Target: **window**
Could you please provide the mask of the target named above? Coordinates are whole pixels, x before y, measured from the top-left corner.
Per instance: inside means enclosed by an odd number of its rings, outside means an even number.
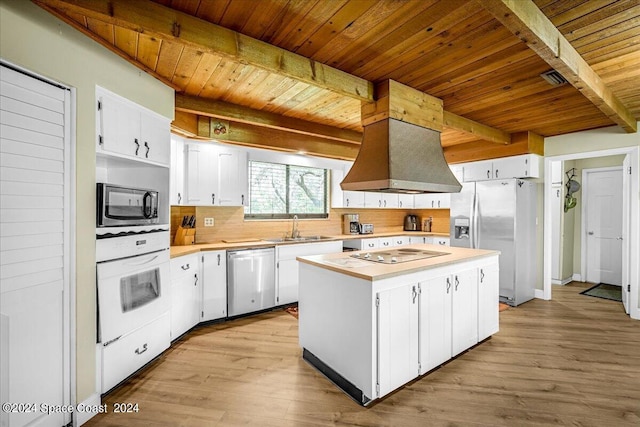
[[[327,169],[253,161],[249,161],[249,205],[245,210],[245,218],[258,219],[288,219],[296,215],[300,218],[328,218],[327,195]]]

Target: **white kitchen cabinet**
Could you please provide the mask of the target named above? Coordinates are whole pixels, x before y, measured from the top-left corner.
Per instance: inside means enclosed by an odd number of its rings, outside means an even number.
[[[418,322],[419,306],[417,284],[409,284],[376,293],[376,305],[378,324],[377,334],[378,338],[377,353],[378,373],[377,384],[379,396],[385,395],[415,378],[418,373],[418,347],[419,343],[418,330]]]
[[[365,238],[361,239],[353,239],[345,240],[343,244],[344,247],[358,250],[368,250],[378,248],[380,247],[380,238]]]
[[[428,194],[420,194],[414,196],[414,207],[416,208],[439,209],[450,208],[450,193],[430,193]]]
[[[213,146],[207,144],[187,143],[185,150],[186,161],[185,168],[186,172],[185,179],[186,205],[214,205],[216,201],[217,175],[215,172],[214,163],[216,160],[216,155]]]
[[[369,208],[382,208],[383,204],[382,193],[374,192],[364,192],[364,207]]]
[[[522,155],[468,163],[464,163],[464,182],[471,182],[484,180],[514,178],[540,178],[540,170],[541,156],[533,154]]]
[[[452,340],[451,351],[453,357],[474,345],[478,342],[478,270],[474,268],[454,273],[452,279],[452,322],[451,326],[452,334]],[[497,312],[497,301],[495,310]]]
[[[478,342],[478,269],[470,268],[447,275],[439,276],[420,282],[420,374],[423,374],[439,366],[445,362]],[[491,311],[497,312],[497,299],[494,307],[490,307]]]
[[[399,196],[398,194],[388,193],[382,193],[382,207],[385,208],[398,208],[399,206]]]
[[[199,261],[197,254],[193,254],[171,259],[171,339],[174,340],[186,332],[198,323],[200,318],[200,310],[202,293],[200,287]]]
[[[169,196],[171,205],[181,205],[186,204],[184,189],[185,161],[184,151],[185,147],[184,141],[181,138],[172,136],[171,141],[171,151],[170,174],[170,192]]]
[[[393,237],[379,237],[378,240],[379,247],[385,249],[383,248],[388,248],[394,246],[394,241]]]
[[[420,375],[425,373],[443,364],[451,358],[451,344],[452,336],[451,325],[452,307],[451,303],[452,293],[452,279],[450,275],[444,275],[431,278],[420,283],[420,357]]]
[[[343,208],[365,208],[365,192],[355,191],[343,191]]]
[[[201,253],[202,273],[202,291],[200,321],[209,321],[227,317],[227,274],[226,251],[222,250],[220,251],[207,251]]]
[[[342,241],[330,241],[328,242],[321,242],[280,245],[276,246],[276,305],[283,305],[293,303],[298,301],[298,289],[299,285],[297,256],[317,255],[324,254],[342,252]]]
[[[449,167],[452,172],[458,181],[461,183],[463,182],[464,174],[464,166],[461,164],[457,164],[453,165],[449,165]]]
[[[409,209],[413,209],[414,207],[414,195],[410,194],[399,194],[398,197],[398,207],[400,208]]]
[[[217,200],[215,205],[226,206],[245,206],[248,201],[248,175],[247,152],[235,149],[224,147],[217,147],[216,151],[218,176],[217,179]]]
[[[481,341],[498,332],[499,330],[499,310],[495,309],[499,302],[499,264],[495,263],[489,263],[480,267],[478,271],[478,341]]]
[[[446,246],[450,246],[450,238],[446,237],[432,237],[432,241],[430,242],[426,242],[424,243],[438,244],[436,245]]]
[[[340,186],[341,181],[344,179],[344,171],[341,169],[331,169],[331,183],[330,204],[331,208],[341,208],[345,207],[344,192]]]
[[[410,238],[407,236],[394,236],[390,239],[392,239],[393,246],[401,246],[408,245],[410,242]]]
[[[170,162],[170,121],[166,118],[148,110],[126,99],[100,88],[97,92],[98,102],[98,141],[97,152],[124,157],[132,158],[138,160],[168,166]]]

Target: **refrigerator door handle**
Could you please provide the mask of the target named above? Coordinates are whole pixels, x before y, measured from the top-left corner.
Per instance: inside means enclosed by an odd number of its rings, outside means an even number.
[[[478,229],[479,223],[478,219],[479,213],[479,194],[476,192],[474,196],[473,209],[473,217],[472,215],[473,220],[472,244],[471,248],[477,249],[479,248],[478,233]]]

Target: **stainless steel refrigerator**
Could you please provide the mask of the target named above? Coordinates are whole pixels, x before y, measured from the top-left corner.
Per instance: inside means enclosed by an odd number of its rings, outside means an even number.
[[[501,252],[499,259],[500,291],[500,301],[515,306],[534,298],[537,275],[537,244],[536,239],[537,183],[518,179],[507,179],[463,183],[461,193],[451,193],[450,224],[450,236],[451,246],[472,248],[497,250]]]

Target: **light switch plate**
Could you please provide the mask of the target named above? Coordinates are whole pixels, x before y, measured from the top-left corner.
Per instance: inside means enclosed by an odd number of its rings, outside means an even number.
[[[206,227],[210,227],[214,226],[214,218],[208,217],[209,218],[204,218],[204,226]]]

